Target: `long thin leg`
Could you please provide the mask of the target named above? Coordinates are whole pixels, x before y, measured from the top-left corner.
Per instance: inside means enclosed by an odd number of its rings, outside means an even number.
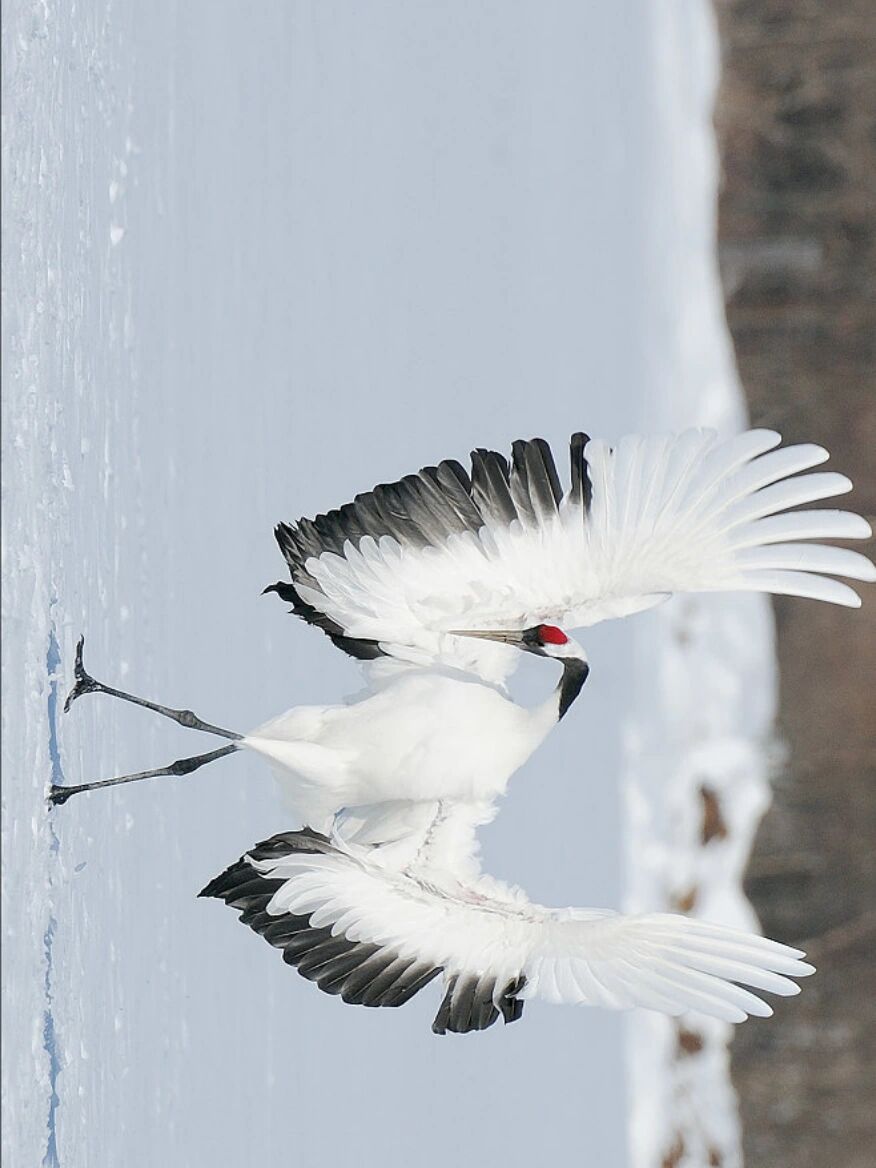
[[[187,728],[191,728],[236,741],[242,739],[242,735],[205,722],[199,718],[190,710],[179,710],[163,706],[113,688],[97,681],[85,671],[82,660],[84,639],[82,635],[77,644],[74,672],[75,683],[65,702],[64,712],[68,712],[73,701],[86,693],[101,692],[141,706],[160,714]]]
[[[236,744],[231,744],[208,753],[179,760],[161,768],[119,776],[115,778],[72,786],[60,786],[52,784],[48,798],[53,805],[64,804],[73,794],[165,775],[180,776],[189,774],[206,764],[240,749]]]

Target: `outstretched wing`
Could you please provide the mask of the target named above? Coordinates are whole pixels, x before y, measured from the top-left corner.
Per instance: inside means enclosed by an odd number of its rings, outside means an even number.
[[[851,607],[861,603],[853,589],[831,577],[876,580],[873,563],[858,553],[805,540],[867,538],[871,529],[862,517],[835,510],[789,510],[849,491],[850,480],[836,473],[803,474],[829,457],[821,446],[803,445],[774,449],[782,440],[774,431],[751,431],[720,443],[713,432],[693,430],[669,437],[625,437],[614,447],[579,434],[571,438],[571,486],[562,489],[549,446],[542,439],[514,443],[511,464],[494,451],[474,451],[470,476],[458,462],[445,462],[363,495],[339,510],[276,528],[293,583],[274,586],[304,618],[324,628],[340,646],[363,657],[383,653],[426,662],[472,653],[450,630],[518,630],[546,621],[577,628],[648,608],[674,592],[748,590],[810,597]]]
[[[441,884],[383,868],[337,848],[325,837],[307,830],[277,835],[256,848],[208,885],[201,895],[218,897],[241,911],[241,920],[283,951],[285,960],[326,992],[340,995],[346,1002],[374,1006],[400,1006],[440,973],[444,977],[444,996],[432,1029],[439,1033],[485,1029],[502,1015],[507,1023],[520,1017],[525,997],[614,1008],[641,1006],[674,1015],[693,1010],[733,1022],[773,1013],[769,1005],[746,986],[784,996],[800,992],[793,979],[813,972],[800,951],[759,937],[665,913],[628,917],[600,910],[550,910],[530,903],[524,896],[484,877],[470,886]]]

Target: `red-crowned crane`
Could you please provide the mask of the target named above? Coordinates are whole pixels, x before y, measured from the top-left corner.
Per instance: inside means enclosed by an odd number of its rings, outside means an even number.
[[[588,673],[583,649],[562,630],[646,610],[677,592],[747,590],[808,597],[854,607],[861,603],[852,588],[830,577],[876,580],[874,565],[859,553],[803,540],[867,538],[870,526],[857,515],[835,510],[788,510],[850,490],[849,479],[834,473],[803,474],[829,457],[818,445],[777,448],[780,435],[754,430],[720,443],[712,432],[694,430],[661,438],[626,437],[613,447],[577,433],[571,440],[571,485],[564,492],[545,441],[514,442],[511,463],[495,452],[475,450],[470,474],[452,460],[375,489],[333,512],[276,528],[292,580],[269,586],[343,650],[367,663],[369,687],[344,705],[295,708],[244,736],[100,683],[85,673],[79,647],[72,700],[85,692],[105,692],[154,710],[190,727],[232,740],[227,746],[156,770],[50,791],[57,804],[78,792],[162,774],[184,774],[243,747],[268,757],[306,829],[274,836],[203,890],[242,909],[243,920],[284,950],[284,958],[326,990],[369,1005],[399,1005],[442,970],[446,985],[436,1031],[481,1029],[501,1015],[513,1021],[527,995],[613,1006],[643,1005],[673,1013],[692,1007],[734,1021],[770,1008],[735,982],[782,994],[797,991],[789,977],[811,972],[795,950],[678,916],[626,918],[600,910],[545,910],[478,871],[474,830],[493,815],[496,797],[575,700]],[[535,709],[522,708],[503,688],[522,650],[560,661],[563,677],[548,699]]]

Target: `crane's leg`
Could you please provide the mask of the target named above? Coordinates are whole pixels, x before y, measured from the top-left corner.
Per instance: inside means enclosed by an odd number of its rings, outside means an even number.
[[[64,711],[68,712],[73,701],[86,693],[101,692],[141,706],[160,714],[184,726],[236,741],[244,736],[205,722],[199,718],[190,710],[177,710],[160,705],[108,686],[95,680],[85,671],[82,660],[84,639],[82,635],[77,644],[74,672],[75,683],[65,702]]]
[[[48,798],[53,805],[63,804],[74,794],[163,775],[180,776],[189,774],[206,764],[240,749],[235,742],[208,753],[178,760],[164,767],[146,771],[128,774],[105,780],[77,785],[65,786],[52,785]]]

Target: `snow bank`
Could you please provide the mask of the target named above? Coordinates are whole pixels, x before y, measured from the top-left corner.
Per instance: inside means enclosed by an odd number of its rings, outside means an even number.
[[[677,910],[737,927],[758,929],[740,884],[754,833],[768,803],[769,741],[777,696],[771,608],[762,595],[679,598],[642,618],[636,643],[635,711],[626,726],[625,774],[627,910]],[[654,4],[650,17],[658,100],[655,106],[655,150],[666,151],[669,164],[656,172],[655,208],[665,218],[645,267],[655,303],[665,304],[664,314],[654,320],[652,393],[649,430],[666,430],[701,424],[729,434],[745,425],[744,403],[733,362],[717,268],[715,219],[719,168],[711,117],[719,70],[717,34],[710,3]],[[736,1101],[729,1075],[728,1043],[734,1028],[719,1022],[690,1018],[677,1021],[642,1012],[627,1022],[633,1168],[707,1168],[711,1165],[733,1168],[742,1162]]]

